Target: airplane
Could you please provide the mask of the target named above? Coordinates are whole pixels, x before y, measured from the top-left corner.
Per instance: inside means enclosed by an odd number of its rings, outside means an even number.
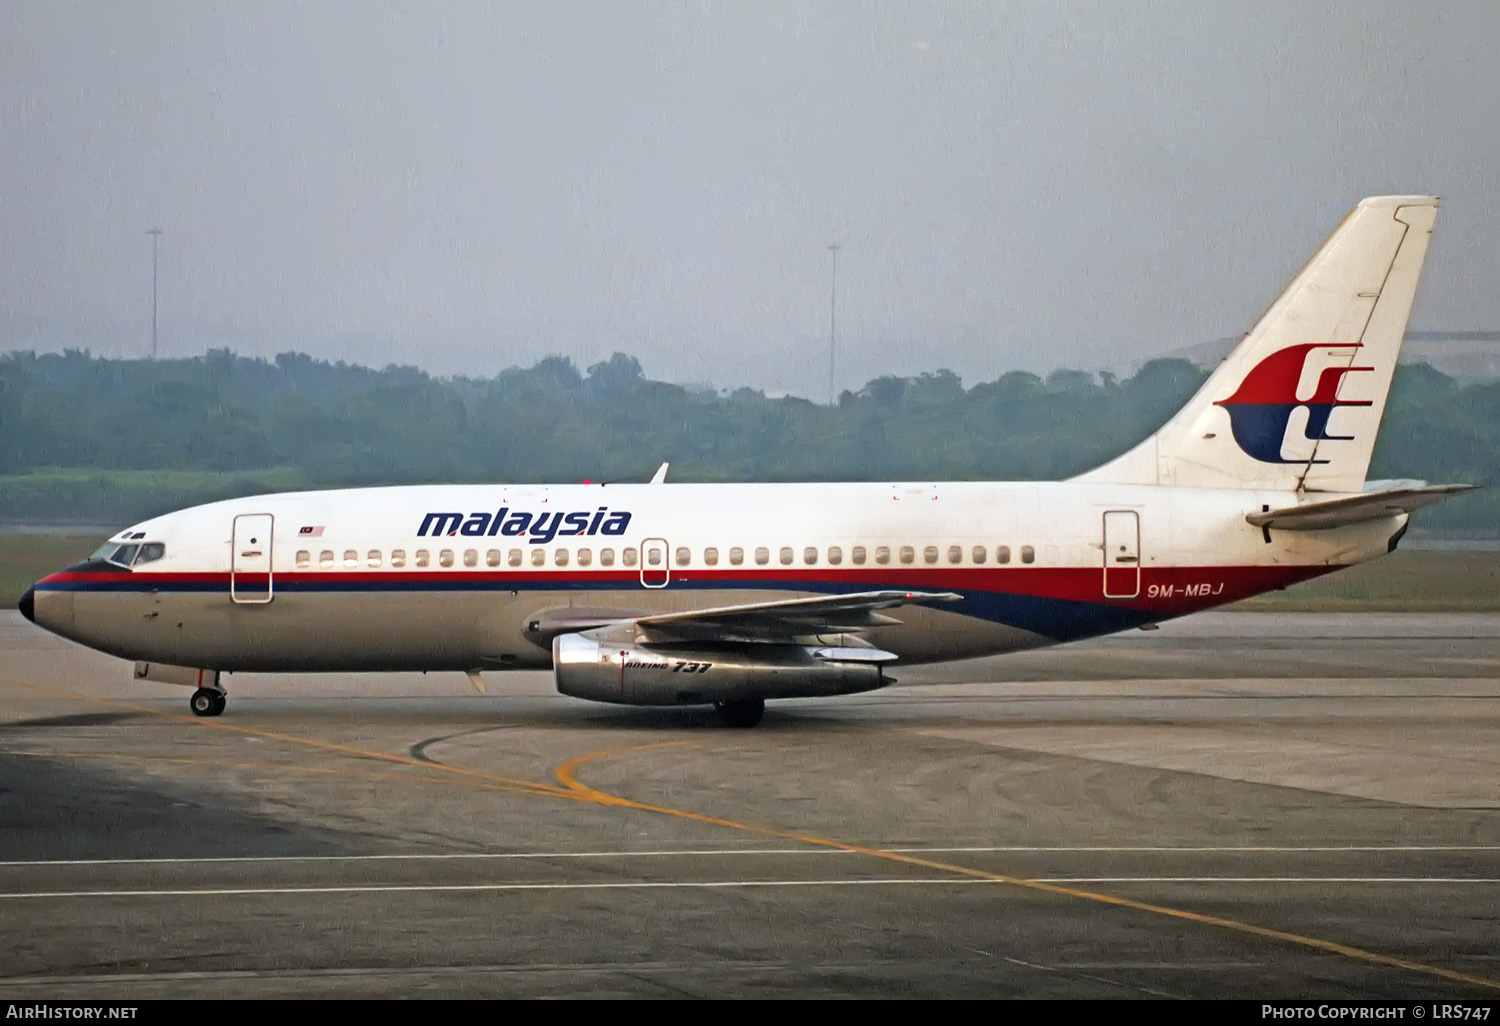
[[[892,684],[892,667],[1012,652],[1144,627],[1323,575],[1395,550],[1415,510],[1461,493],[1469,486],[1365,479],[1438,204],[1435,196],[1377,196],[1361,201],[1199,391],[1159,431],[1109,463],[1066,481],[760,484],[665,484],[665,467],[649,484],[404,486],[275,494],[210,503],[140,522],[115,535],[87,560],[38,580],[19,602],[26,619],[61,636],[135,663],[136,678],[191,685],[190,710],[211,717],[226,710],[226,675],[245,672],[464,671],[481,691],[484,672],[550,667],[561,694],[608,703],[647,706],[712,705],[728,727],[759,724],[767,700],[861,693]]]

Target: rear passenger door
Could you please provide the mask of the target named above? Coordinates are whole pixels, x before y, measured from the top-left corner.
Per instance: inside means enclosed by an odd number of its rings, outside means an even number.
[[[1103,514],[1104,556],[1103,593],[1106,598],[1135,598],[1140,592],[1139,518],[1135,511],[1108,511]]]

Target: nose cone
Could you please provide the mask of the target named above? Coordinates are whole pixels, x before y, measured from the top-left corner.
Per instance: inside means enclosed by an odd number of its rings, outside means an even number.
[[[18,607],[21,613],[28,621],[35,622],[35,601],[34,588],[28,588],[22,596],[19,602]]]

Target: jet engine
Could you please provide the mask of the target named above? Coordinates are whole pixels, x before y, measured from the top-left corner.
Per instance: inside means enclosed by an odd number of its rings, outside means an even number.
[[[645,645],[631,639],[612,644],[608,639],[575,633],[558,635],[552,643],[557,689],[564,695],[609,703],[650,706],[713,704],[721,706],[771,698],[820,697],[870,691],[895,682],[883,674],[880,664],[898,658],[879,649],[789,644],[743,644],[693,648],[674,643]]]

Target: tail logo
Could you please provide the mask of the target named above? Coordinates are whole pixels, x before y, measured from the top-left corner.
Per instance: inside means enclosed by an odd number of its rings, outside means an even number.
[[[1303,375],[1308,356],[1314,350],[1358,350],[1359,344],[1303,344],[1288,347],[1273,353],[1251,369],[1232,396],[1214,403],[1228,411],[1233,438],[1243,451],[1258,461],[1275,464],[1328,463],[1328,459],[1284,458],[1283,447],[1293,413],[1299,406],[1308,409],[1305,438],[1311,441],[1352,441],[1354,436],[1328,435],[1329,418],[1336,407],[1371,406],[1371,400],[1341,400],[1336,397],[1345,374],[1374,370],[1364,366],[1328,367],[1320,372],[1313,395],[1305,399],[1297,398],[1297,387]]]

